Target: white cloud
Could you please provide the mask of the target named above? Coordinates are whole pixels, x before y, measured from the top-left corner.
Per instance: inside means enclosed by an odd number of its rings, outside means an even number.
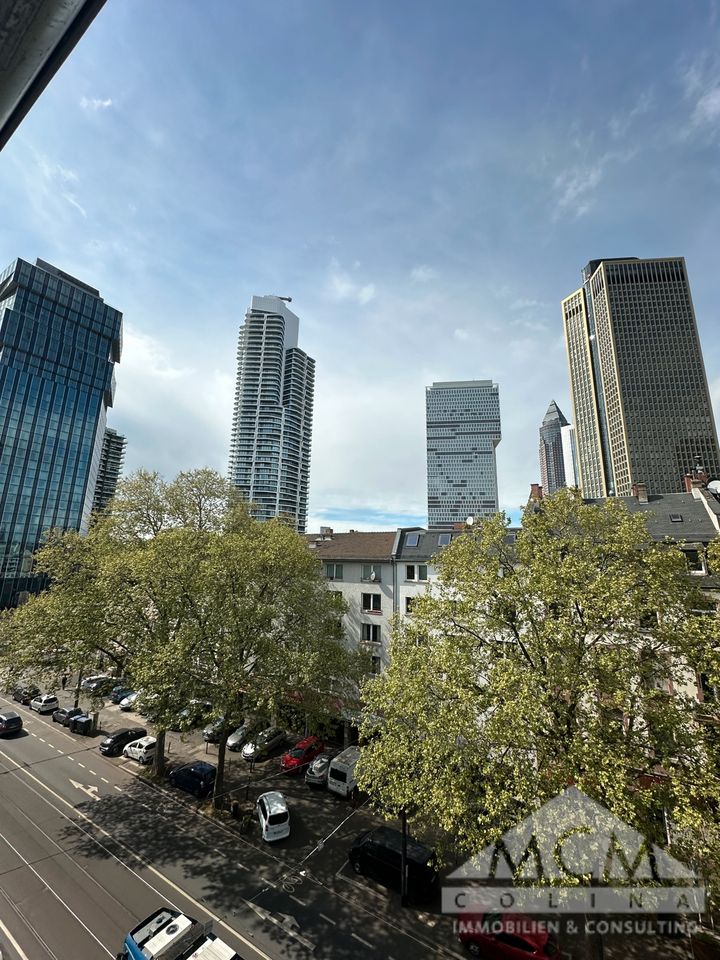
[[[641,93],[635,105],[628,111],[615,113],[609,122],[609,128],[612,136],[616,139],[622,139],[626,135],[637,118],[647,113],[651,109],[653,102],[653,96],[652,91],[648,90]]]
[[[543,305],[540,301],[528,298],[520,298],[513,301],[510,305],[510,309],[514,311],[525,311],[534,309]]]
[[[105,99],[95,98],[90,98],[83,96],[80,101],[80,106],[86,110],[95,111],[108,109],[113,104],[113,100],[110,98]]]
[[[693,115],[693,121],[697,124],[714,124],[720,117],[720,84],[704,92],[696,103]]]
[[[349,273],[342,269],[337,260],[333,259],[330,265],[330,269],[325,289],[326,295],[329,299],[337,301],[353,301],[361,305],[365,305],[374,299],[376,294],[376,289],[374,283],[359,283],[354,280]]]
[[[83,218],[87,219],[87,212],[79,202],[74,195],[64,192],[63,197],[70,205],[79,211]]]
[[[411,270],[410,275],[410,279],[414,282],[419,283],[423,283],[431,281],[437,278],[438,275],[436,270],[426,265],[418,265]]]
[[[554,185],[557,196],[557,202],[561,210],[572,209],[577,219],[589,211],[593,203],[592,193],[603,177],[603,166],[598,163],[593,165],[578,167],[564,171],[555,178]]]
[[[465,341],[469,340],[469,334],[467,330],[460,328],[456,328],[453,332],[453,337],[457,340],[461,341]]]

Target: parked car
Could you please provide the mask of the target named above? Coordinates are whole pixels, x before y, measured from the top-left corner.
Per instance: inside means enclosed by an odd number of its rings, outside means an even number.
[[[216,776],[216,766],[205,761],[194,761],[185,764],[171,771],[168,778],[170,784],[191,793],[198,798],[206,797],[212,791]]]
[[[29,704],[30,709],[36,711],[41,714],[44,713],[51,713],[58,709],[59,705],[57,697],[52,694],[42,694],[33,698]]]
[[[219,743],[222,734],[226,727],[226,722],[224,717],[217,717],[208,723],[203,730],[203,740],[207,743]]]
[[[156,753],[157,741],[155,737],[151,736],[146,736],[133,741],[126,745],[123,750],[123,755],[142,764],[147,764],[152,762]]]
[[[231,752],[239,751],[255,733],[262,729],[262,725],[260,721],[251,718],[244,721],[242,725],[232,732],[228,738],[227,743],[227,747]]]
[[[256,810],[261,829],[263,839],[268,842],[284,839],[290,835],[290,815],[287,803],[282,793],[274,790],[263,794],[257,799]]]
[[[123,699],[124,699],[134,692],[133,688],[129,687],[125,684],[119,684],[114,687],[110,694],[110,699],[113,704],[120,704]]]
[[[117,679],[110,677],[99,677],[92,680],[84,689],[89,695],[99,697],[109,695],[117,685]]]
[[[386,826],[381,826],[358,836],[349,851],[348,858],[353,869],[356,873],[370,876],[389,888],[400,891],[401,879],[401,867],[402,833]],[[439,876],[434,865],[434,852],[413,838],[407,837],[408,886],[407,895],[411,901],[418,902],[429,899],[433,896],[439,885]]]
[[[281,768],[284,773],[302,773],[305,768],[324,750],[324,743],[316,736],[310,736],[301,740],[293,747],[281,756]]]
[[[125,712],[134,710],[137,702],[140,696],[140,692],[131,692],[119,702],[120,710]]]
[[[68,707],[66,708],[60,708],[54,711],[52,715],[53,722],[60,723],[64,726],[69,726],[70,721],[75,717],[85,713],[80,707]]]
[[[18,733],[22,730],[23,724],[21,716],[17,713],[13,711],[5,711],[0,714],[0,736],[6,736],[12,734]]]
[[[276,748],[282,745],[286,739],[286,732],[277,727],[268,727],[249,740],[242,749],[242,755],[244,760],[257,762],[265,758]]]
[[[184,708],[177,713],[170,723],[169,728],[174,731],[185,730],[198,725],[212,712],[213,708],[211,703],[197,699],[192,699]]]
[[[30,685],[18,685],[13,691],[12,696],[14,700],[23,704],[24,705],[28,705],[32,699],[40,695],[41,691],[37,687]]]
[[[357,787],[356,767],[360,757],[360,750],[358,746],[350,746],[333,758],[328,769],[327,785],[329,790],[344,797],[349,797]]]
[[[101,683],[110,679],[108,675],[104,674],[100,674],[98,675],[92,675],[83,679],[80,685],[81,689],[85,691],[92,692],[92,691],[97,683]]]
[[[99,745],[99,750],[103,755],[112,756],[120,755],[123,751],[124,747],[133,741],[146,736],[148,731],[141,727],[135,727],[131,728],[123,728],[107,736]]]
[[[151,693],[145,693],[140,691],[139,696],[135,703],[134,709],[138,711],[143,716],[149,719],[154,719],[157,713],[160,701],[159,695]]]
[[[490,960],[529,960],[529,958],[552,958],[561,956],[558,944],[554,936],[548,932],[544,924],[532,921],[529,917],[518,914],[462,914],[457,918],[463,922],[459,924],[458,939],[471,956],[486,958]]]
[[[328,770],[331,760],[337,755],[337,751],[324,751],[317,756],[309,765],[305,774],[305,782],[308,786],[315,787],[327,787]]]

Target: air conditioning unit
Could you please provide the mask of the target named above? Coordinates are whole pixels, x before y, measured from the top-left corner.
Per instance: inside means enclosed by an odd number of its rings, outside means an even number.
[[[171,947],[184,937],[195,923],[185,915],[180,914],[155,935],[143,948],[145,955],[153,960],[159,960],[169,952]]]

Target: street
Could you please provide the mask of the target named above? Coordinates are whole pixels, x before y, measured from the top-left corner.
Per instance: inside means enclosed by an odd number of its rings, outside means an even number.
[[[101,956],[115,957],[128,930],[164,901],[200,919],[214,919],[216,932],[247,958],[324,957],[340,958],[464,956],[445,917],[399,909],[398,896],[348,871],[345,852],[352,838],[373,822],[368,812],[326,794],[318,796],[303,786],[301,777],[278,784],[288,796],[294,819],[291,840],[271,848],[254,833],[247,838],[199,813],[197,802],[186,794],[158,789],[137,776],[138,766],[131,761],[103,758],[97,749],[99,739],[73,736],[47,718],[12,704],[24,718],[23,734],[0,741],[0,801],[4,815],[0,827],[0,940],[5,956],[20,960],[88,960]],[[295,815],[305,794],[302,817]],[[116,729],[127,719],[118,713]],[[256,767],[257,783],[266,775]],[[329,816],[335,832],[328,838]]]

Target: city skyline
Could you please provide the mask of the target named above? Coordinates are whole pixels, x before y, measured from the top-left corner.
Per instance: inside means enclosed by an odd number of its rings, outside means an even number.
[[[125,350],[113,427],[132,438],[125,469],[154,468],[167,477],[204,464],[226,473],[237,331],[246,305],[256,291],[290,292],[302,307],[304,348],[318,363],[308,527],[387,529],[427,520],[423,388],[430,382],[491,377],[502,389],[504,442],[497,449],[500,506],[517,514],[537,473],[537,397],[553,398],[570,417],[570,402],[559,300],[576,286],[577,266],[593,256],[630,251],[644,257],[685,255],[716,413],[720,386],[720,342],[713,336],[720,285],[713,258],[719,214],[716,184],[720,25],[709,7],[688,9],[660,0],[653,24],[632,17],[617,31],[617,6],[556,2],[542,9],[530,6],[520,20],[463,1],[442,17],[424,0],[410,7],[370,3],[359,13],[327,4],[290,6],[282,15],[259,4],[218,6],[210,19],[192,3],[107,4],[2,152],[0,176],[4,205],[0,242],[6,258],[39,256],[91,281],[125,311]],[[262,48],[277,49],[285,66],[267,83],[257,84]],[[248,57],[236,57],[238,30],[258,41]]]

